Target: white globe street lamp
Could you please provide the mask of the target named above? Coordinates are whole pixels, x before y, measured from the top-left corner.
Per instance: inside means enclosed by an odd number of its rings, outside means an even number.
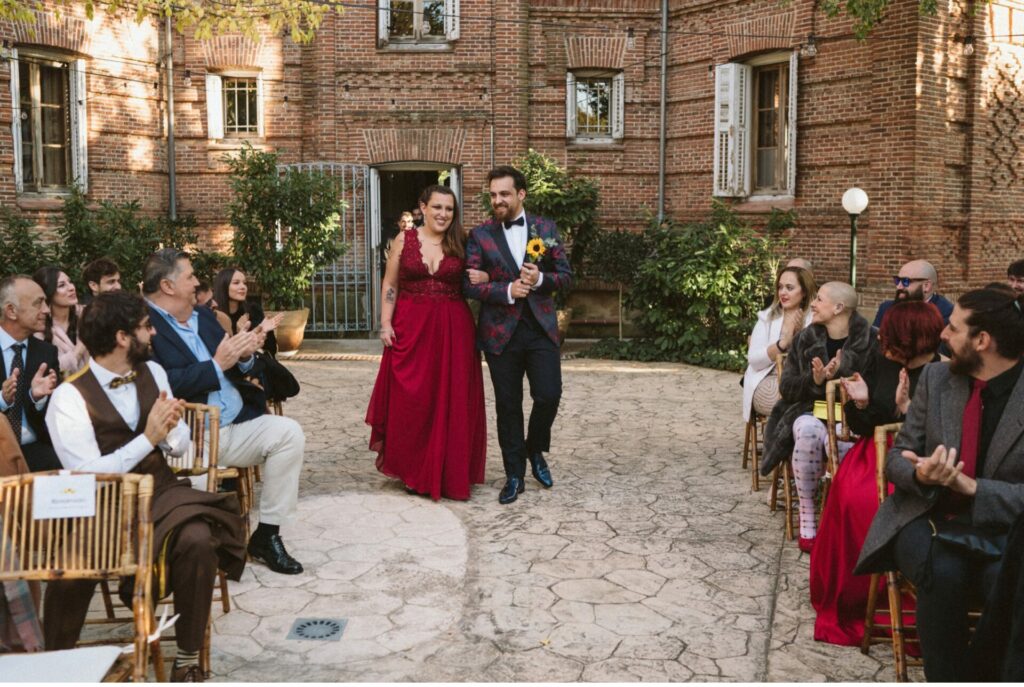
[[[861,189],[857,187],[852,187],[843,194],[842,201],[842,206],[849,216],[851,221],[850,242],[850,284],[856,289],[856,261],[857,239],[857,219],[867,208],[869,200],[867,194]]]

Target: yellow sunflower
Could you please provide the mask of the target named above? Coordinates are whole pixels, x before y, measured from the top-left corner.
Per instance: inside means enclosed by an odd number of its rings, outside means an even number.
[[[546,247],[543,240],[539,238],[534,238],[529,241],[526,248],[526,252],[531,261],[537,262],[546,252]]]

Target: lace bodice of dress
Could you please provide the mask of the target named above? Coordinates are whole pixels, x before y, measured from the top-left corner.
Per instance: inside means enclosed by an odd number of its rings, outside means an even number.
[[[464,264],[464,260],[451,256],[445,256],[441,261],[436,273],[431,275],[423,259],[420,242],[416,228],[405,231],[404,245],[400,260],[399,285],[399,298],[403,295],[416,295],[449,298],[461,298]]]

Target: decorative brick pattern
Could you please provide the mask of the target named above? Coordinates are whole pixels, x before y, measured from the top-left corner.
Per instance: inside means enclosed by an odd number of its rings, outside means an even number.
[[[732,57],[763,51],[777,49],[789,49],[795,45],[794,39],[795,9],[781,12],[747,21],[739,21],[725,26],[727,52]]]
[[[995,134],[990,140],[987,147],[989,155],[987,167],[991,190],[1011,188],[1019,184],[1024,170],[1024,163],[1021,159],[1022,120],[1024,116],[1022,85],[1022,74],[1024,68],[1016,50],[994,48],[992,61],[993,75],[990,90],[988,119]]]
[[[373,164],[401,161],[423,161],[447,163],[459,166],[463,161],[463,146],[465,139],[465,130],[460,128],[412,129],[396,129],[363,129],[362,133],[368,153],[368,163]]]
[[[14,42],[21,43],[42,45],[80,54],[90,54],[92,35],[86,20],[72,15],[65,11],[59,18],[53,13],[35,10],[35,22],[13,22]]]
[[[625,37],[566,36],[565,41],[566,60],[568,69],[591,68],[599,68],[620,70],[624,67],[627,43]]]
[[[250,67],[261,64],[264,41],[255,41],[242,36],[219,36],[201,42],[204,63],[207,68]]]

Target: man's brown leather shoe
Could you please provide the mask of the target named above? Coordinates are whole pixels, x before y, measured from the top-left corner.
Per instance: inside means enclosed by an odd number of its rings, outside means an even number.
[[[204,676],[198,664],[181,666],[173,666],[170,681],[173,682],[204,682]]]

